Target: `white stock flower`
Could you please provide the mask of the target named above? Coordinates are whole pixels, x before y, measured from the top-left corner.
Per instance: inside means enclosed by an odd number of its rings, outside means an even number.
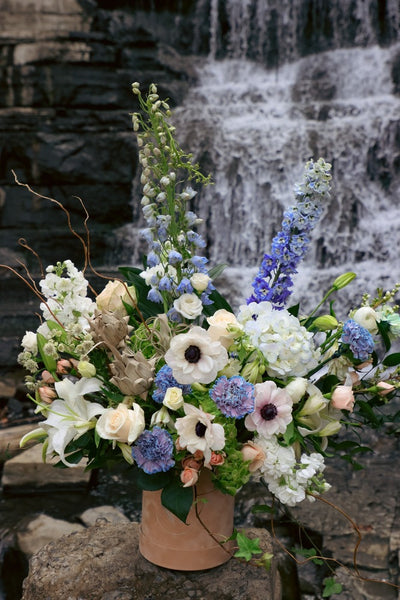
[[[202,313],[203,307],[202,303],[199,297],[195,294],[182,294],[179,298],[174,301],[173,305],[175,310],[186,319],[192,320],[198,317]]]
[[[292,315],[286,310],[275,310],[270,302],[264,301],[259,303],[254,302],[240,307],[238,315],[238,319],[253,346],[261,351],[266,360],[266,371],[272,377],[303,376],[318,365],[320,351],[313,346],[313,335],[302,326],[297,318]]]
[[[36,333],[35,333],[31,331],[26,331],[26,332],[22,339],[21,344],[25,351],[29,352],[33,354],[36,354],[38,350]]]
[[[136,403],[132,403],[132,408],[128,408],[125,404],[121,403],[115,408],[109,408],[104,411],[96,423],[96,430],[99,436],[104,439],[113,440],[124,443],[132,444],[145,429],[145,421],[143,409]]]
[[[198,450],[203,451],[205,463],[209,462],[211,458],[211,451],[218,451],[223,449],[225,445],[225,435],[223,425],[211,423],[215,417],[189,404],[184,404],[185,417],[178,418],[175,423],[176,429],[179,436],[179,445],[193,454]]]
[[[212,382],[216,378],[217,374],[228,362],[228,355],[226,350],[218,341],[212,341],[206,331],[198,326],[194,326],[186,333],[180,334],[172,338],[169,348],[165,355],[165,360],[168,366],[172,369],[174,377],[178,383],[185,384],[190,384],[196,382],[207,384]]]

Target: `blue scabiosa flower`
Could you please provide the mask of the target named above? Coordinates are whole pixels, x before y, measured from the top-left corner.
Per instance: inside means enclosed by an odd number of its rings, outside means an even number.
[[[137,464],[145,473],[150,474],[167,471],[174,466],[175,462],[173,458],[173,452],[174,446],[172,437],[168,431],[157,426],[150,430],[145,430],[138,438],[135,445],[132,449],[132,455]]]
[[[369,358],[369,355],[374,351],[374,341],[370,332],[365,328],[352,319],[350,319],[345,322],[342,335],[340,339],[342,343],[348,345],[352,353],[356,359],[363,361]]]
[[[296,204],[285,211],[281,231],[272,239],[271,254],[265,254],[258,273],[253,282],[254,293],[247,299],[248,303],[255,302],[270,301],[276,309],[282,309],[291,293],[291,288],[293,284],[291,276],[297,273],[297,266],[308,250],[310,240],[307,234],[313,229],[322,212],[322,201],[329,193],[331,176],[329,173],[331,165],[320,159],[315,163],[311,160],[306,164],[302,182],[295,185]]]
[[[184,396],[185,395],[190,394],[192,390],[190,385],[178,383],[173,376],[171,367],[164,365],[158,372],[155,377],[155,382],[156,388],[152,395],[153,399],[158,403],[162,403],[166,392],[168,388],[173,387],[177,387],[181,389]]]
[[[248,382],[241,376],[234,376],[229,379],[225,376],[221,376],[209,392],[210,396],[224,416],[237,418],[241,418],[250,413],[254,410],[255,402],[255,392],[254,385]]]

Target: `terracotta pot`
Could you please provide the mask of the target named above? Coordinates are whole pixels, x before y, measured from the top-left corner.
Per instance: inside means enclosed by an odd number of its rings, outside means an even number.
[[[187,571],[208,569],[222,564],[228,561],[232,555],[234,546],[233,542],[226,542],[222,548],[219,542],[223,541],[231,536],[233,529],[234,505],[234,497],[222,493],[213,486],[210,474],[207,469],[203,469],[196,487],[196,495],[200,501],[196,502],[197,510],[193,504],[189,513],[186,524],[181,521],[161,505],[161,491],[149,492],[144,490],[142,498],[142,516],[139,541],[139,548],[142,556],[154,564],[171,569]],[[208,502],[200,502],[205,498]]]

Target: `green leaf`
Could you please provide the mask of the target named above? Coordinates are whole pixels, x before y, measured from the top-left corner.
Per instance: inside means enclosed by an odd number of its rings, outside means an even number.
[[[208,271],[208,274],[210,278],[214,280],[218,278],[220,276],[227,266],[227,264],[226,264],[220,263],[222,264],[216,265]]]
[[[242,533],[238,532],[236,538],[238,549],[234,556],[238,558],[243,558],[247,561],[251,560],[253,555],[256,555],[262,553],[259,543],[259,538],[251,539]]]
[[[396,366],[400,364],[400,352],[396,353],[393,353],[385,357],[383,361],[383,365],[388,366]]]
[[[263,513],[267,512],[268,513],[272,513],[274,512],[274,508],[264,504],[262,505],[257,505],[253,506],[251,510],[252,514]]]
[[[162,472],[153,474],[149,474],[145,473],[142,469],[138,468],[136,470],[136,482],[139,487],[143,490],[151,491],[155,491],[161,489],[169,483],[171,479],[171,474],[168,472]]]
[[[377,324],[378,330],[381,336],[385,346],[387,352],[389,350],[391,346],[391,342],[389,336],[390,324],[386,321],[378,321]]]
[[[44,347],[47,343],[47,339],[41,334],[37,332],[37,343],[39,352],[42,360],[46,369],[51,373],[56,371],[57,364],[56,359],[45,354]]]
[[[209,305],[203,306],[203,312],[208,316],[212,316],[216,311],[220,309],[224,309],[229,312],[233,312],[232,308],[222,295],[216,290],[213,290],[209,297],[213,303]]]
[[[134,286],[136,291],[138,307],[145,319],[155,316],[163,312],[163,308],[162,303],[155,303],[148,300],[147,295],[151,288],[147,286],[144,279],[140,275],[143,269],[132,267],[119,267],[119,271],[123,274],[127,283]]]
[[[329,597],[333,595],[341,593],[343,588],[341,584],[335,581],[333,577],[329,577],[331,578],[326,578],[323,580],[324,588],[323,590],[322,597],[325,598]]]
[[[287,446],[291,445],[295,441],[297,437],[297,433],[294,426],[294,422],[292,420],[287,427],[283,436],[284,441]]]
[[[184,523],[185,523],[191,507],[193,503],[193,489],[190,487],[184,488],[179,481],[172,480],[163,490],[161,494],[161,501],[163,506],[169,510],[179,519]]]
[[[288,312],[292,315],[296,317],[298,316],[299,312],[300,305],[299,303],[295,305],[294,305],[289,308],[288,307]]]

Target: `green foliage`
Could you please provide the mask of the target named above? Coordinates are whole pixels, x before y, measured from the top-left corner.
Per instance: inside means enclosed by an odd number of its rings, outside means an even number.
[[[244,534],[239,531],[236,536],[236,541],[239,549],[235,552],[234,556],[238,558],[243,558],[247,561],[250,561],[253,557],[253,555],[257,555],[262,553],[262,550],[260,546],[260,542],[259,538],[251,539]]]
[[[323,582],[324,586],[322,597],[325,598],[341,593],[343,589],[341,584],[335,581],[336,580],[332,577],[328,577],[330,578],[325,578]]]
[[[41,358],[45,367],[50,373],[54,373],[56,371],[56,367],[57,363],[56,359],[46,353],[44,349],[46,344],[48,343],[47,339],[41,334],[37,332],[37,340],[38,350]]]

